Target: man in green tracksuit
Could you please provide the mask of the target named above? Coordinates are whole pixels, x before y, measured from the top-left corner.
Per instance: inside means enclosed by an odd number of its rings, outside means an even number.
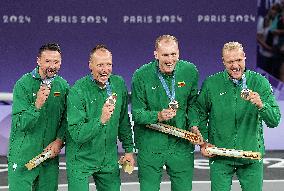
[[[60,152],[64,140],[67,123],[66,118],[66,99],[69,85],[64,79],[56,75],[61,65],[61,51],[59,45],[52,43],[43,45],[40,49],[37,60],[38,66],[33,71],[22,76],[16,83],[13,93],[12,124],[10,136],[8,160],[8,174],[9,190],[13,191],[48,190],[57,190],[58,186],[58,170],[59,161],[57,156]],[[40,153],[44,151],[51,151],[51,157],[37,167],[29,171],[24,165]]]
[[[171,190],[176,191],[186,191],[192,189],[192,180],[194,156],[193,155],[194,146],[187,141],[177,137],[159,132],[148,128],[146,125],[160,122],[174,126],[178,128],[188,130],[188,110],[195,100],[197,95],[198,73],[196,67],[192,64],[182,60],[178,60],[179,54],[178,41],[174,36],[166,35],[162,35],[156,40],[154,53],[156,60],[142,66],[134,73],[132,81],[132,112],[134,123],[135,144],[138,150],[138,160],[140,191],[154,191],[159,190],[162,174],[164,164],[171,180]],[[177,110],[168,105],[173,105],[178,106]]]
[[[196,103],[196,107],[199,111],[199,120],[193,120],[191,125],[197,125],[196,122],[199,122],[199,127],[204,139],[217,147],[230,149],[234,149],[248,151],[261,152],[263,157],[264,151],[264,143],[262,122],[264,121],[268,127],[275,127],[279,124],[280,118],[280,113],[279,108],[276,102],[270,85],[267,79],[261,75],[253,71],[245,70],[245,61],[246,57],[241,44],[237,42],[229,42],[224,45],[222,53],[225,70],[209,77],[204,81],[201,91]],[[261,191],[263,178],[263,160],[257,160],[234,158],[215,156],[211,156],[205,151],[206,143],[201,148],[202,153],[206,156],[210,156],[210,164],[211,191],[229,191],[231,188],[233,174],[236,173],[243,191]]]
[[[132,132],[128,114],[128,92],[123,79],[119,76],[111,74],[112,70],[112,53],[103,45],[98,45],[91,51],[89,65],[92,73],[78,80],[70,90],[68,97],[68,107],[67,111],[68,121],[68,135],[66,144],[68,187],[68,191],[79,191],[89,190],[89,177],[92,175],[98,191],[120,191],[120,186],[119,169],[117,155],[117,137],[122,141],[122,145],[126,153],[122,161],[127,161],[134,165],[133,153],[133,145]]]

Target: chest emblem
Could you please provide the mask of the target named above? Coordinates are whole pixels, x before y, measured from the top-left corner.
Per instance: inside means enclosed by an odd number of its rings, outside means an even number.
[[[159,86],[154,86],[153,85],[152,90],[154,90]]]
[[[17,164],[15,162],[12,167],[13,169],[14,172],[17,168]]]
[[[60,96],[60,92],[54,92],[54,96],[56,97]]]
[[[180,81],[182,82],[178,82],[178,87],[184,87],[186,85],[184,81]]]

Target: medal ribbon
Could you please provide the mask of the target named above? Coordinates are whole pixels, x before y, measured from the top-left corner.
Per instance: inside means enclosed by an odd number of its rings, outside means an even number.
[[[106,88],[108,97],[112,96],[112,92],[111,87],[108,81],[106,83]]]
[[[246,78],[245,74],[243,74],[242,77],[242,89],[247,89]]]
[[[157,73],[160,81],[161,82],[163,87],[166,92],[167,95],[170,100],[173,101],[175,100],[175,74],[173,75],[172,84],[171,83],[172,87],[172,91],[170,92],[169,88],[164,79],[162,75],[158,70]]]
[[[243,74],[242,77],[242,89],[247,89],[246,78],[245,74]],[[236,79],[232,79],[233,83],[237,85],[241,85],[241,81]]]

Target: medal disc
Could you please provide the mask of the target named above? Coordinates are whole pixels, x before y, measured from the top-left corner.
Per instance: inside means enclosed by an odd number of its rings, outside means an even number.
[[[177,101],[175,99],[173,102],[172,100],[169,104],[169,108],[174,109],[172,110],[177,110],[179,106]]]
[[[107,98],[107,102],[113,105],[115,105],[116,101],[116,97],[115,96],[111,96]]]
[[[241,92],[241,96],[243,99],[247,99],[250,94],[252,91],[248,89],[243,89]]]

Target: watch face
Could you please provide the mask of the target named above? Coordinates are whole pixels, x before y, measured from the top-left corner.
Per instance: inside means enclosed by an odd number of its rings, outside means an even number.
[[[241,96],[243,99],[247,99],[250,94],[252,91],[248,89],[243,89],[241,92]]]
[[[175,101],[171,101],[169,104],[169,108],[174,109],[172,110],[177,110],[179,106],[177,101],[173,100]]]

